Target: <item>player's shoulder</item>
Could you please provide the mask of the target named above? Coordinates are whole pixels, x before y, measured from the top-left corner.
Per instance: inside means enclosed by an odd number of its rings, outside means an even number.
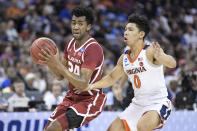
[[[123,64],[123,60],[124,54],[122,54],[119,58],[117,64],[118,65],[122,66]]]
[[[87,48],[89,49],[102,50],[102,48],[100,44],[99,44],[95,38],[91,37],[87,43],[86,49]]]
[[[65,47],[65,49],[69,48],[75,41],[74,37],[72,37],[66,42]]]
[[[74,37],[71,37],[67,42],[67,44],[71,43],[75,41]]]
[[[94,38],[93,37],[89,37],[87,44],[89,45],[90,44],[94,44],[99,45],[98,41]]]

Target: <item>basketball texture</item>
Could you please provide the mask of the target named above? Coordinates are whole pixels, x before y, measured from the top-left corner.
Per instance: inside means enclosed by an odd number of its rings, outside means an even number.
[[[41,37],[41,38],[36,39],[32,44],[30,48],[30,53],[31,57],[35,63],[42,65],[44,65],[38,61],[40,60],[44,60],[37,54],[41,53],[40,54],[44,55],[41,51],[41,49],[45,49],[43,50],[47,51],[46,48],[48,48],[52,53],[53,54],[55,55],[57,51],[57,47],[54,41],[50,39],[45,37]]]

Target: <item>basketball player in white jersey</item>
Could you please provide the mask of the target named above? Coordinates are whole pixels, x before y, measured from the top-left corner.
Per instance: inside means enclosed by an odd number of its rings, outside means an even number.
[[[175,59],[171,56],[164,53],[160,46],[157,42],[152,42],[151,46],[144,44],[144,39],[149,32],[149,25],[147,19],[141,16],[133,15],[129,16],[128,23],[125,28],[124,37],[125,42],[130,48],[129,50],[125,51],[125,53],[121,55],[116,66],[114,68],[111,73],[106,76],[101,80],[95,83],[88,86],[84,91],[91,90],[97,88],[106,88],[111,86],[119,79],[126,74],[132,83],[134,90],[134,97],[131,103],[126,110],[121,113],[112,123],[108,129],[108,131],[151,131],[158,128],[162,127],[169,116],[171,111],[171,103],[166,96],[168,96],[167,89],[165,83],[163,70],[163,66],[167,67],[172,68],[176,67],[176,63]],[[78,89],[76,92],[80,92]]]

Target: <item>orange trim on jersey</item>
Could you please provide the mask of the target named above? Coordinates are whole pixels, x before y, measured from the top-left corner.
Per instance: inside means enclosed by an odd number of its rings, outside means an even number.
[[[161,119],[162,123],[163,124],[159,127],[155,129],[154,130],[163,128],[164,124],[164,120],[162,119]]]
[[[131,131],[126,120],[124,119],[122,120],[125,127],[125,131]]]
[[[146,44],[143,45],[143,46],[136,57],[135,58],[131,60],[130,55],[131,51],[130,49],[127,55],[127,57],[131,63],[135,62],[135,61],[138,57],[142,50],[145,46]]]

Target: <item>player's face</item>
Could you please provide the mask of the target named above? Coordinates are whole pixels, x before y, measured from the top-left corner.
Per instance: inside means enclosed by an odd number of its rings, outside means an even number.
[[[90,23],[88,26],[86,19],[86,17],[84,16],[76,17],[74,14],[72,17],[71,28],[73,36],[76,40],[80,40],[81,39],[85,36],[88,35],[88,32],[90,28]]]
[[[144,31],[139,31],[139,30],[135,23],[128,23],[125,28],[124,37],[124,41],[127,45],[131,46],[137,42],[138,40],[143,39],[143,37],[142,32]]]

